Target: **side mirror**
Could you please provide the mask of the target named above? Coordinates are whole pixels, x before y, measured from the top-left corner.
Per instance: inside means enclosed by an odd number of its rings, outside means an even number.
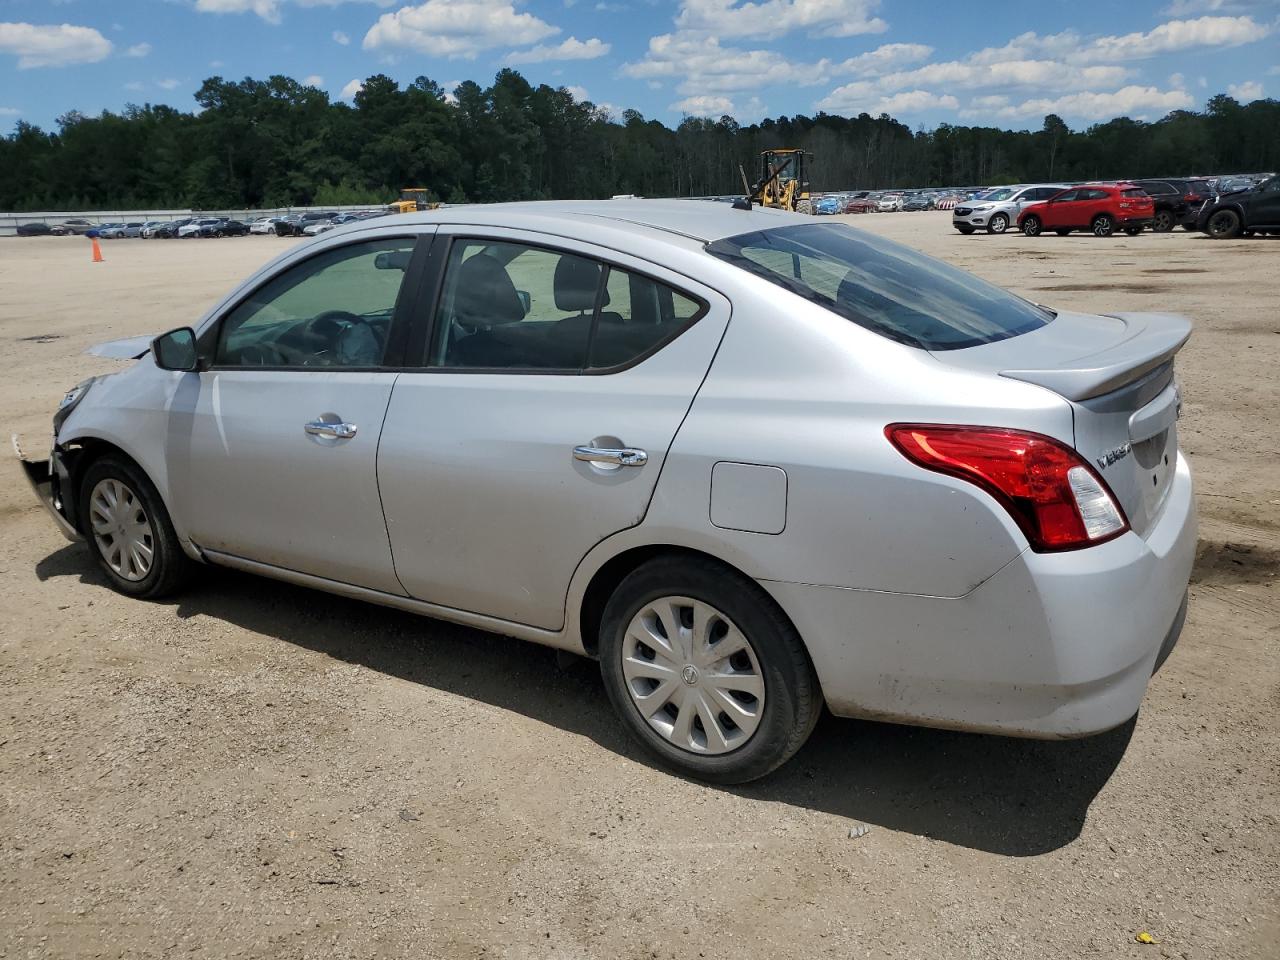
[[[381,270],[394,270],[406,271],[410,261],[411,251],[405,250],[387,251],[376,254],[374,262],[375,268]]]
[[[517,295],[521,302],[525,313],[527,315],[531,308],[531,294],[527,291],[521,290],[517,290]]]
[[[194,331],[189,326],[170,331],[155,338],[151,345],[152,355],[157,366],[162,370],[189,372],[198,370],[200,364]]]

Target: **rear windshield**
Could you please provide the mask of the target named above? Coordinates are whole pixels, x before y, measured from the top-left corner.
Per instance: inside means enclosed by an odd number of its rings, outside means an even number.
[[[994,285],[896,243],[869,235],[842,224],[805,224],[744,234],[709,243],[708,252],[892,340],[930,350],[958,349],[1007,339],[1048,324],[1056,315]]]

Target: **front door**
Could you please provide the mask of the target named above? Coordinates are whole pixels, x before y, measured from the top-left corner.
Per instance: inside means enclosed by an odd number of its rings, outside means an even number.
[[[569,241],[487,229],[484,236],[452,236],[423,371],[402,373],[392,393],[380,445],[378,475],[397,572],[410,596],[433,603],[547,629],[561,628],[569,583],[581,559],[602,539],[642,521],[669,447],[713,358],[729,316],[725,298],[661,267]]]
[[[377,488],[376,457],[379,434],[397,373],[387,368],[388,346],[406,319],[396,307],[415,239],[396,237],[330,247],[275,276],[228,312],[209,336],[213,365],[180,387],[170,418],[170,467],[193,541],[202,548],[372,589],[403,594],[395,576]]]
[[[1275,177],[1259,185],[1256,193],[1251,199],[1247,226],[1264,225],[1273,226],[1280,225],[1280,177]]]

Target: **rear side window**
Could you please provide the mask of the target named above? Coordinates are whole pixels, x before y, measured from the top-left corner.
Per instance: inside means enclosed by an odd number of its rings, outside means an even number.
[[[1003,340],[1045,326],[1055,315],[976,277],[900,245],[861,232],[842,224],[807,224],[755,232],[708,243],[708,252],[857,324],[896,341],[930,350],[956,349]]]
[[[1128,198],[1146,198],[1149,194],[1142,189],[1134,188],[1122,190],[1122,196]]]
[[[1103,200],[1109,197],[1108,191],[1102,189],[1084,189],[1079,192],[1078,199],[1085,200]],[[1142,191],[1136,190],[1133,195],[1146,196]]]
[[[650,278],[568,252],[512,242],[460,238],[451,247],[428,363],[434,367],[557,373],[604,372],[637,362],[681,332],[704,313],[702,303]]]

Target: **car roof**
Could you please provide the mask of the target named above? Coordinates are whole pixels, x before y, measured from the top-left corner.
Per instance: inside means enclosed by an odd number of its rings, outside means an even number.
[[[728,203],[703,200],[661,200],[541,201],[445,207],[432,211],[398,215],[403,223],[450,223],[540,230],[552,225],[562,231],[568,221],[593,222],[610,221],[616,225],[629,225],[643,232],[656,231],[705,242],[776,227],[813,221],[803,215],[755,206],[749,211],[735,209]]]

